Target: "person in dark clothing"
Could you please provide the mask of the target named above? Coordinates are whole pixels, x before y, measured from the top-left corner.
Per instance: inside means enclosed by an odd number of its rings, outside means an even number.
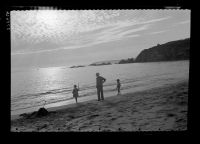
[[[77,104],[77,97],[79,96],[78,92],[79,90],[80,89],[76,87],[78,86],[74,85],[74,88],[72,92],[73,94],[74,99],[75,98]]]
[[[121,84],[119,79],[117,79],[117,86],[118,94],[117,94],[118,96],[121,92],[120,91]]]
[[[98,99],[98,101],[103,100],[104,100],[103,89],[103,84],[106,80],[106,79],[100,76],[99,73],[96,73],[96,84]]]

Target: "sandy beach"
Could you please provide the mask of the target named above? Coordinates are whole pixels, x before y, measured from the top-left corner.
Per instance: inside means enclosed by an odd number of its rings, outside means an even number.
[[[139,92],[123,94],[117,96],[109,97],[102,101],[93,100],[76,104],[73,104],[56,108],[47,109],[50,113],[46,116],[38,118],[32,118],[22,117],[18,119],[11,120],[11,132],[69,132],[73,131],[78,132],[83,132],[84,131],[88,132],[95,131],[93,132],[111,131],[115,132],[120,131],[170,131],[172,130],[177,131],[181,130],[182,131],[187,130],[188,88],[188,82],[186,81],[147,90]]]

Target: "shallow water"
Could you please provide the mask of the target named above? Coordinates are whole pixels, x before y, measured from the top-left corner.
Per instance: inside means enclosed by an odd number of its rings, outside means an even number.
[[[120,78],[122,86],[122,93],[134,92],[163,85],[166,85],[189,79],[189,61],[177,61],[173,62],[164,62],[142,63],[122,64],[118,64],[99,66],[90,66],[78,68],[58,67],[43,68],[22,70],[11,69],[11,115],[19,114],[25,112],[32,111],[42,106],[49,107],[59,106],[67,104],[74,103],[74,99],[72,97],[72,90],[74,84],[79,84],[80,89],[79,96],[80,94],[79,102],[97,98],[96,93],[95,82],[96,78],[95,73],[98,72],[107,80],[104,86],[104,93],[105,97],[116,95],[116,79]]]

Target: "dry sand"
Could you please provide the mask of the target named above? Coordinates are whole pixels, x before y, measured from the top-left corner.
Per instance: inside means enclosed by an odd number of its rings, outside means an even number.
[[[40,132],[50,132],[87,131],[96,131],[94,132],[103,131],[170,131],[187,130],[187,122],[188,100],[188,81],[179,83],[168,85],[140,92],[125,94],[107,98],[103,101],[94,100],[77,104],[74,104],[62,107],[60,110],[52,109],[49,115],[39,118],[24,118],[16,119],[11,121],[11,131],[14,132],[26,131],[33,132],[31,131]]]

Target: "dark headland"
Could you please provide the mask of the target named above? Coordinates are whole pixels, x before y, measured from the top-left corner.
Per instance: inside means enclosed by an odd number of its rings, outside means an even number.
[[[156,46],[152,47],[148,49],[145,49],[136,57],[135,62],[149,62],[166,61],[184,60],[188,60],[189,58],[190,40],[190,38],[186,38],[188,39],[173,41],[163,44],[159,44]]]

